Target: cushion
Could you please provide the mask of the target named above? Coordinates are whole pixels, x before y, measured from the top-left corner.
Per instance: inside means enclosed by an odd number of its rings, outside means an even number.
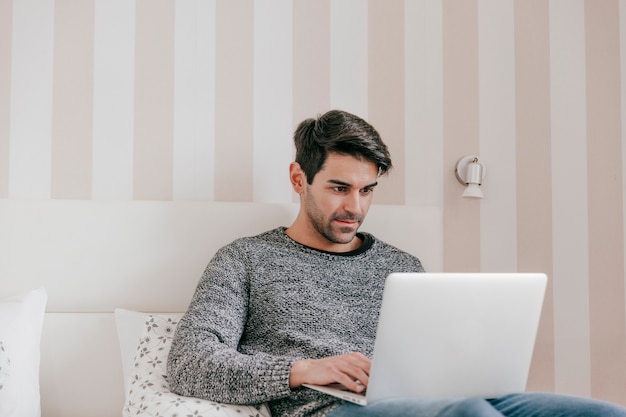
[[[119,308],[114,309],[116,327],[121,356],[123,372],[125,393],[128,393],[128,380],[133,366],[138,344],[144,329],[144,325],[149,314],[142,312]],[[154,313],[161,317],[167,317],[178,318],[181,314]]]
[[[46,290],[42,288],[8,298],[0,299],[0,417],[37,417],[41,416],[39,381],[40,349],[41,335],[47,297]]]
[[[169,386],[166,373],[166,363],[173,335],[177,325],[180,314],[146,314],[143,321],[142,332],[136,347],[134,360],[127,384],[127,390],[126,401],[123,412],[123,417],[138,416],[170,416],[239,417],[243,416],[270,417],[269,409],[264,404],[258,407],[223,404],[212,401],[180,396],[169,391]],[[116,320],[124,316],[132,322],[132,313],[128,311],[116,311]]]

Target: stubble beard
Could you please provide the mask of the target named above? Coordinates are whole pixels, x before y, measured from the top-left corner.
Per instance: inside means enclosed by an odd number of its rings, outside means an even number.
[[[308,217],[314,229],[326,240],[334,244],[348,244],[353,240],[363,220],[360,216],[349,213],[333,213],[327,220],[322,217],[317,210],[308,210]],[[357,228],[347,227],[339,227],[338,230],[332,226],[335,220],[356,220],[358,224]]]

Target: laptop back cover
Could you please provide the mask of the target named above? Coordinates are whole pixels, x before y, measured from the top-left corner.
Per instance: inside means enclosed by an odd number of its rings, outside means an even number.
[[[367,398],[368,403],[391,397],[422,397],[426,398],[479,396],[485,398],[494,398],[508,393],[525,391],[547,280],[546,274],[537,273],[397,273],[387,277],[378,326]]]

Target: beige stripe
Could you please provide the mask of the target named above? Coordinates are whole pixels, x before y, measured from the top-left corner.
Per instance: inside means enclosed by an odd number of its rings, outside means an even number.
[[[590,311],[591,351],[591,382],[592,396],[626,404],[626,352],[624,346],[626,335],[624,288],[624,261],[621,167],[621,155],[619,45],[619,6],[616,0],[585,2],[587,102],[589,229]]]
[[[516,72],[516,131],[517,201],[518,269],[523,272],[544,272],[552,277],[552,221],[551,188],[550,115],[549,19],[548,0],[516,0],[514,13]],[[554,340],[552,283],[550,279],[545,299],[528,385],[529,390],[554,391]]]
[[[174,69],[174,3],[167,0],[136,0],[135,117],[134,152],[134,199],[171,200],[173,192],[173,159]]]
[[[555,364],[555,391],[563,393],[586,396],[591,396],[591,366],[589,308],[589,251],[587,153],[587,142],[586,105],[584,0],[549,0],[550,74],[551,171],[552,195],[552,234]]]
[[[369,72],[368,85],[368,119],[379,132],[391,152],[394,168],[388,177],[381,179],[382,186],[377,188],[376,203],[403,204],[405,199],[405,145],[404,58],[404,0],[370,0],[368,4],[369,23],[368,32],[369,43],[368,50],[368,68]]]
[[[216,131],[215,154],[215,200],[220,201],[253,201],[253,22],[254,4],[252,0],[233,1],[229,0],[216,0]]]
[[[444,128],[443,132],[444,144],[443,164],[444,170],[444,270],[449,271],[480,271],[480,200],[462,198],[464,187],[456,180],[454,169],[458,159],[466,155],[479,153],[478,106],[478,47],[477,0],[443,0],[443,116]]]
[[[51,197],[61,199],[91,199],[93,110],[94,15],[95,5],[93,0],[56,0],[55,5],[54,30],[53,104],[52,119],[51,180]]]
[[[513,271],[517,269],[516,194],[516,178],[515,95],[514,0],[479,0],[478,18],[479,30],[479,92],[480,158],[485,162],[488,172],[495,172],[487,177],[482,186],[486,198],[481,201],[481,270],[487,272]]]
[[[10,131],[11,75],[11,69],[12,15],[12,0],[0,1],[0,198],[8,198],[9,172],[9,153]]]
[[[330,0],[305,0],[293,2],[293,120],[294,128],[300,121],[326,111],[330,105]]]

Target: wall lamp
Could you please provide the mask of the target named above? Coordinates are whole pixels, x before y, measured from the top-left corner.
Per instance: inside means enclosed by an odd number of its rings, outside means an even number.
[[[468,198],[484,198],[480,186],[482,183],[485,173],[485,166],[480,162],[478,157],[474,155],[469,155],[461,158],[457,163],[455,173],[458,180],[461,184],[466,185],[466,188],[463,194],[463,197]]]

